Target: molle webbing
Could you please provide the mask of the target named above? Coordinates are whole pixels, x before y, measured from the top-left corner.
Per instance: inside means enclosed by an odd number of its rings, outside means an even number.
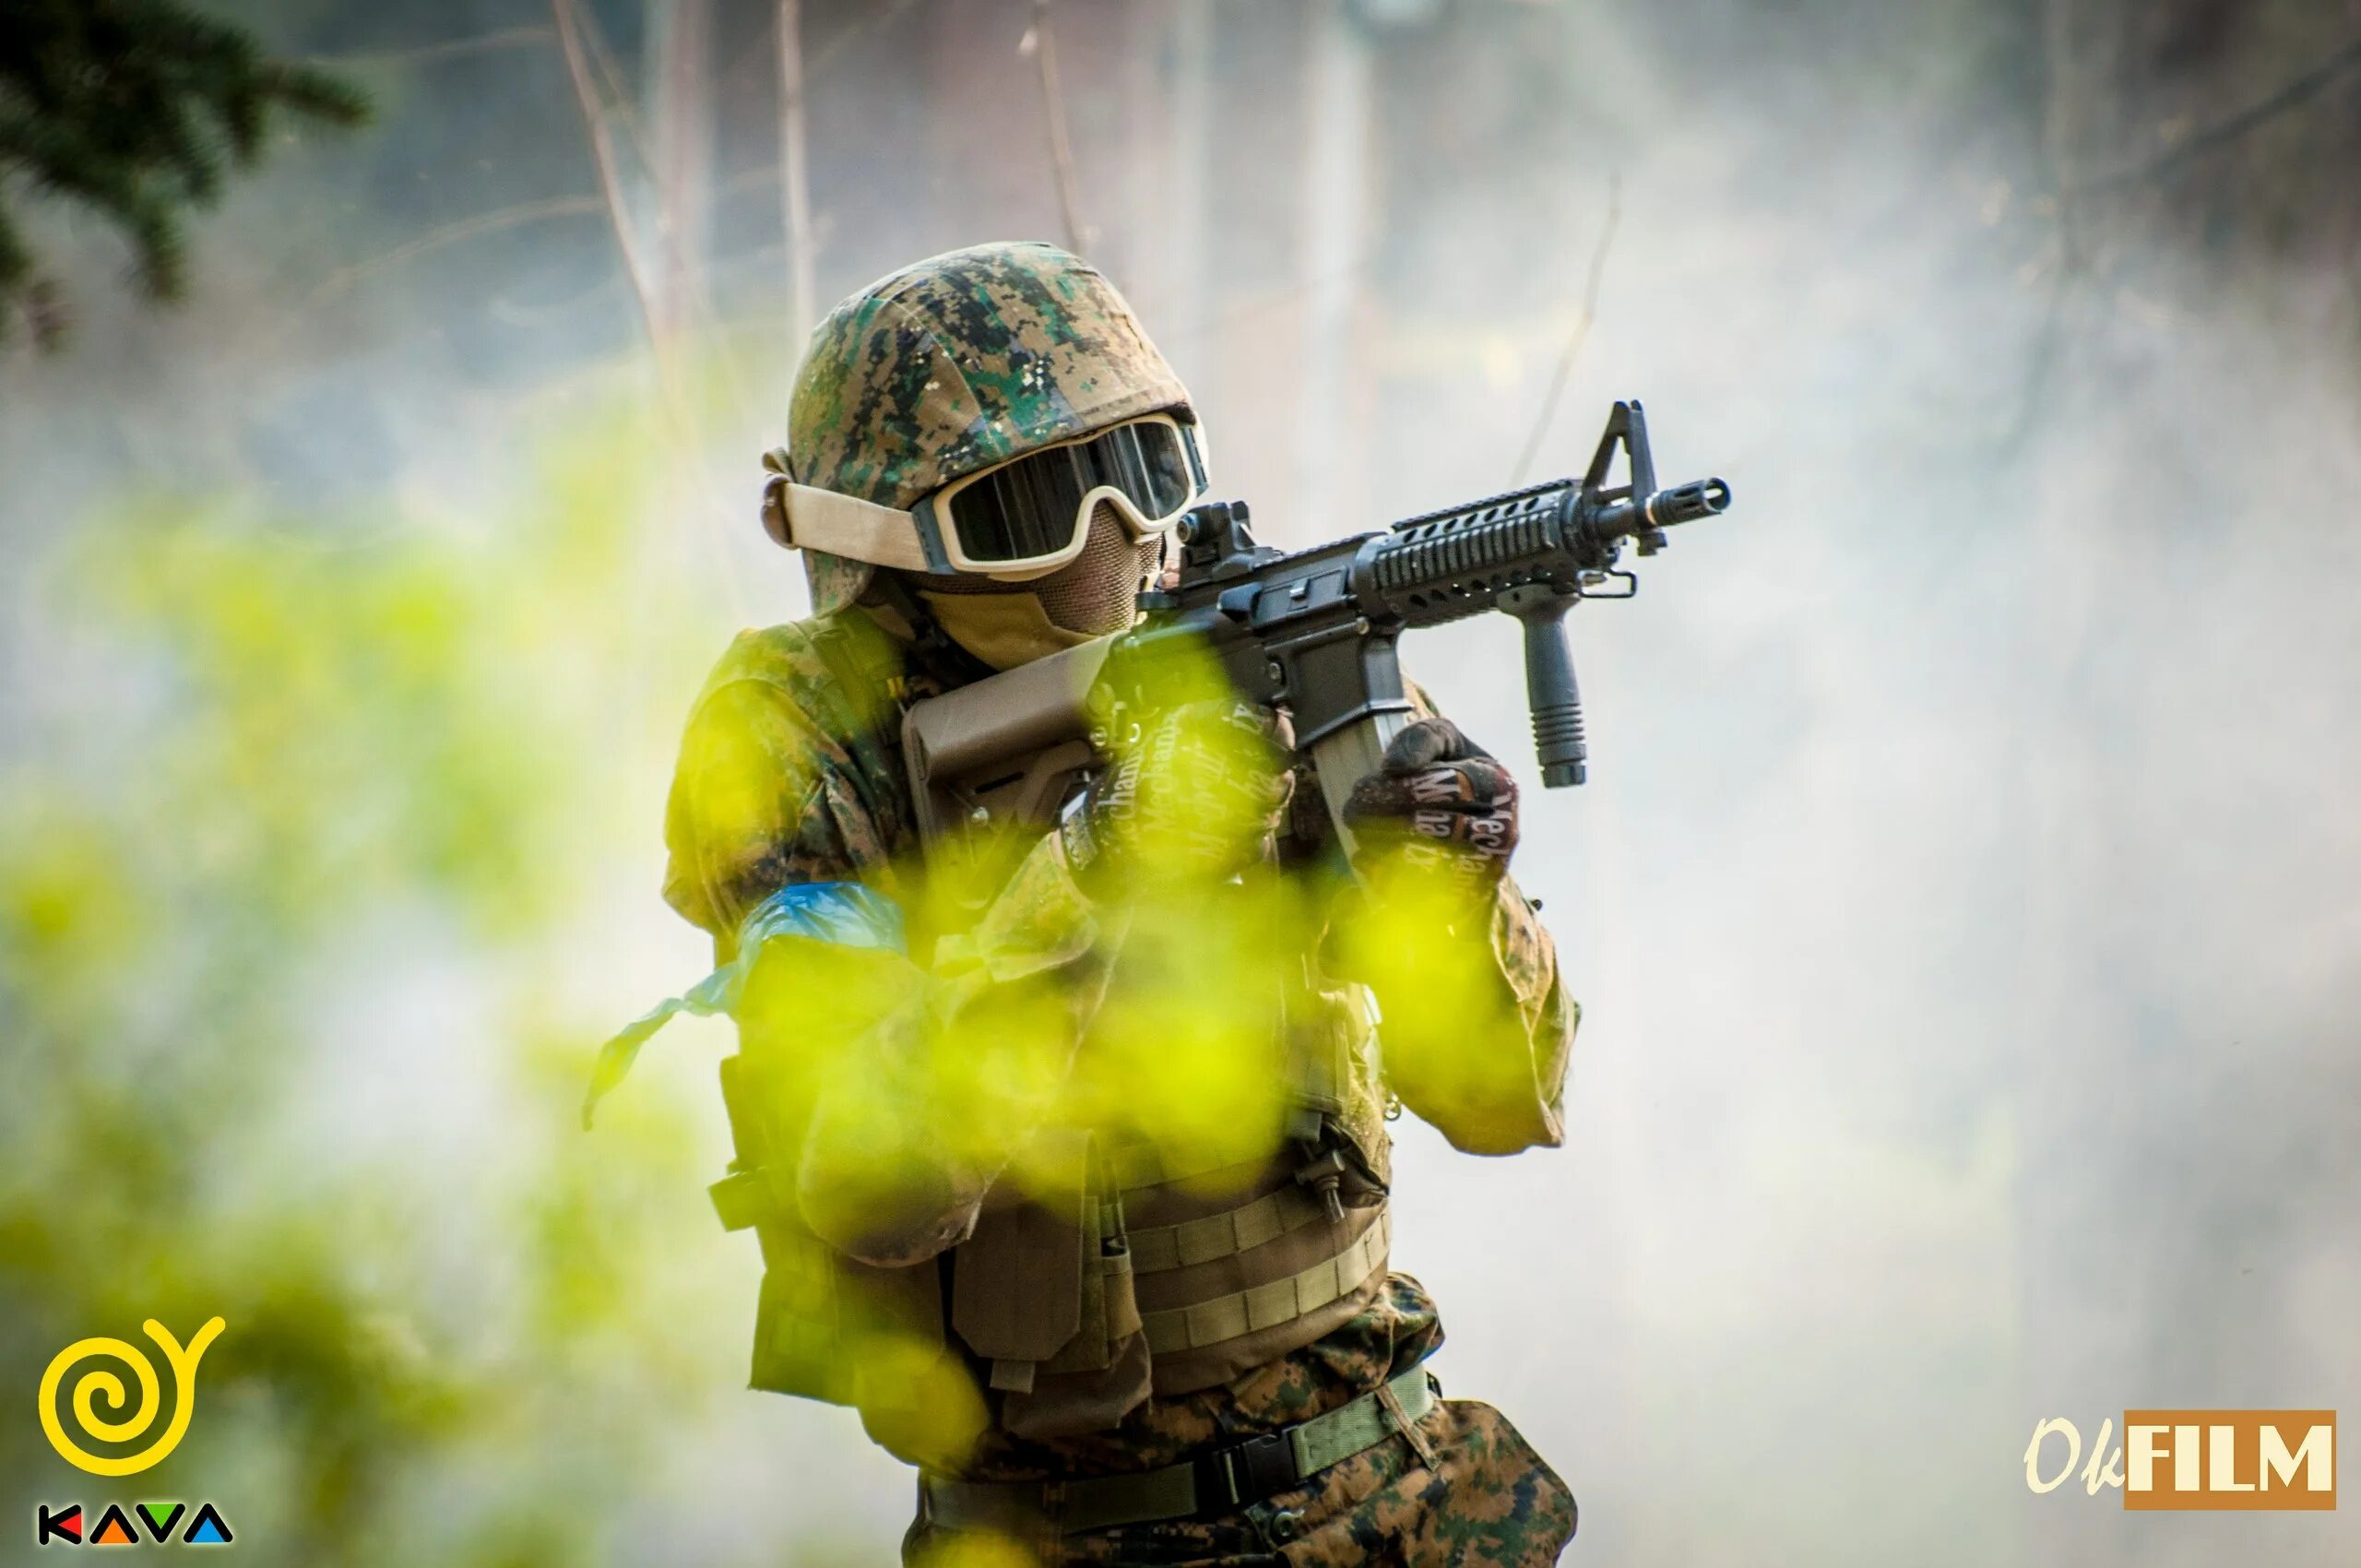
[[[1215,1346],[1248,1334],[1288,1324],[1351,1294],[1386,1265],[1389,1217],[1381,1211],[1370,1225],[1338,1253],[1291,1277],[1183,1307],[1141,1313],[1143,1328],[1152,1355],[1172,1355]]]
[[[1131,1229],[1127,1240],[1135,1274],[1157,1273],[1196,1265],[1246,1252],[1325,1217],[1324,1205],[1299,1187],[1286,1187],[1236,1208],[1177,1225]]]
[[[1234,1149],[1211,1154],[1201,1151],[1172,1156],[1154,1143],[1134,1143],[1109,1149],[1107,1158],[1112,1180],[1120,1190],[1131,1192],[1152,1187],[1197,1182],[1221,1172],[1232,1173],[1234,1180],[1206,1184],[1217,1188],[1243,1185],[1269,1166],[1270,1157],[1264,1154],[1241,1160]]]

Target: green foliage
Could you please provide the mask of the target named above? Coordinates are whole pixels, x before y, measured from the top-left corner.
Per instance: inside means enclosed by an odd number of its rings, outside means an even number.
[[[432,520],[392,517],[357,546],[237,501],[134,500],[94,517],[41,573],[55,624],[73,628],[72,678],[107,692],[27,737],[0,779],[0,1060],[15,1087],[0,1114],[0,1369],[24,1393],[62,1345],[158,1318],[184,1336],[218,1313],[230,1326],[204,1364],[190,1440],[147,1479],[173,1495],[219,1495],[259,1562],[553,1564],[613,1561],[610,1533],[656,1446],[742,1380],[748,1294],[714,1277],[730,1254],[701,1193],[718,1151],[651,1077],[588,1138],[575,1121],[590,1045],[623,1004],[574,942],[611,885],[612,846],[652,845],[670,737],[710,636],[648,567],[638,529],[654,463],[637,443],[605,430],[554,453],[529,495],[481,535]],[[465,1147],[415,1146],[418,1128],[338,1147],[348,1123],[368,1131],[381,1085],[409,1077],[435,1095],[488,1094],[497,1114]],[[414,995],[446,952],[465,955],[468,1000],[419,1027],[344,1029],[356,998]],[[26,1412],[0,1425],[0,1472],[53,1497],[69,1476]],[[458,1060],[432,1033],[482,1041]],[[359,1068],[367,1089],[321,1077]]]
[[[138,284],[154,300],[174,301],[185,289],[184,213],[218,201],[230,166],[251,166],[260,158],[273,116],[281,112],[330,125],[354,125],[366,117],[366,103],[356,90],[326,73],[267,56],[253,36],[168,0],[0,0],[0,340],[20,312],[28,317],[37,342],[54,344],[65,319],[55,281],[42,272],[6,199],[12,176],[30,184],[35,193],[96,212],[122,231],[133,248]]]

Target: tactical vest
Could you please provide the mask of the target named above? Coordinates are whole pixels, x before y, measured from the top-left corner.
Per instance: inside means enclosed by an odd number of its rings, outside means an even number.
[[[753,1386],[858,1408],[875,1440],[915,1464],[942,1457],[913,1450],[913,1418],[954,1358],[986,1389],[994,1424],[1019,1437],[1051,1438],[1109,1429],[1152,1395],[1171,1396],[1225,1383],[1328,1335],[1368,1302],[1386,1276],[1389,1147],[1370,1008],[1364,990],[1326,982],[1308,970],[1272,1028],[1283,1032],[1290,1090],[1287,1135],[1275,1157],[1223,1167],[1182,1159],[1098,1128],[1048,1127],[1027,1163],[1071,1172],[1052,1194],[991,1193],[970,1236],[941,1256],[908,1267],[872,1267],[834,1250],[802,1225],[796,1207],[796,1146],[809,1095],[780,1059],[743,1050],[720,1064],[737,1158],[712,1195],[726,1228],[756,1231],[765,1263],[753,1358]],[[857,638],[830,636],[823,616],[814,643],[860,712],[897,711],[913,818],[931,869],[952,855],[1036,842],[1100,758],[1083,702],[1105,647],[1091,644],[937,696],[906,703],[896,671],[877,667]],[[890,707],[860,700],[882,691]]]

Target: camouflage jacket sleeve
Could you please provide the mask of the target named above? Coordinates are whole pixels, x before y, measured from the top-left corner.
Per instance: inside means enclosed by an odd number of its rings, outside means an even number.
[[[1580,1007],[1560,984],[1552,941],[1513,880],[1504,878],[1485,906],[1449,914],[1415,952],[1369,968],[1383,1021],[1384,1062],[1389,1084],[1406,1105],[1464,1152],[1498,1155],[1562,1143],[1561,1096]]]
[[[965,1238],[985,1192],[1055,1098],[1105,976],[1096,920],[1067,875],[1053,837],[1028,856],[967,937],[935,944],[931,968],[899,958],[890,972],[864,960],[858,983],[875,1004],[854,1006],[828,994],[827,953],[805,951],[765,984],[761,968],[738,1015],[744,1052],[793,1054],[798,1127],[781,1127],[781,1143],[800,1148],[795,1189],[806,1225],[846,1253],[879,1265],[914,1263]],[[725,959],[748,912],[787,885],[859,881],[908,904],[917,892],[896,863],[909,848],[908,802],[873,716],[848,709],[831,671],[782,631],[762,659],[734,650],[691,715],[668,813],[668,901],[711,934]]]
[[[890,829],[856,785],[844,747],[796,701],[792,693],[765,681],[745,678],[717,684],[701,698],[687,727],[668,806],[666,899],[681,915],[714,936],[718,960],[732,957],[740,926],[757,905],[783,886],[799,883],[865,880],[891,896],[896,879]]]
[[[1387,1082],[1406,1108],[1438,1129],[1462,1152],[1500,1155],[1562,1142],[1561,1096],[1580,1007],[1562,989],[1552,940],[1513,878],[1503,876],[1489,896],[1476,905],[1432,886],[1356,898],[1341,956],[1346,968],[1368,984],[1379,1002]],[[1421,716],[1437,712],[1425,692],[1413,685],[1409,695]]]

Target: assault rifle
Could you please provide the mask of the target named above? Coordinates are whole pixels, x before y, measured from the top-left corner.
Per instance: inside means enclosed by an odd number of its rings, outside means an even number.
[[[905,752],[927,837],[954,826],[1016,817],[1041,823],[1105,739],[1104,707],[1089,699],[1094,687],[1121,706],[1148,706],[1141,683],[1163,665],[1158,651],[1187,643],[1210,651],[1241,695],[1290,711],[1298,747],[1310,752],[1340,833],[1345,795],[1378,761],[1412,710],[1396,656],[1400,634],[1498,610],[1523,621],[1528,704],[1545,787],[1583,783],[1588,763],[1579,689],[1563,623],[1581,600],[1631,598],[1638,579],[1618,564],[1627,539],[1646,557],[1667,546],[1666,529],[1725,511],[1732,493],[1719,477],[1659,490],[1642,404],[1617,402],[1587,472],[1396,522],[1388,529],[1289,553],[1254,542],[1243,501],[1199,505],[1178,526],[1183,552],[1176,584],[1141,595],[1142,622],[1129,631],[911,707],[905,722]],[[1624,483],[1608,483],[1619,453],[1627,464]]]
[[[1645,557],[1667,546],[1666,529],[1725,511],[1732,493],[1719,477],[1658,490],[1643,405],[1619,401],[1584,478],[1562,479],[1404,520],[1383,529],[1288,554],[1254,543],[1243,502],[1201,505],[1179,525],[1183,550],[1177,585],[1141,597],[1144,622],[1120,640],[1108,666],[1112,673],[1171,638],[1193,639],[1212,651],[1239,692],[1264,705],[1287,707],[1299,749],[1309,749],[1338,822],[1345,792],[1374,766],[1410,712],[1395,649],[1400,634],[1498,610],[1523,621],[1528,704],[1544,786],[1557,788],[1584,783],[1588,760],[1578,684],[1564,625],[1565,614],[1584,598],[1629,599],[1637,591],[1637,576],[1618,565],[1626,539]],[[1619,451],[1627,462],[1626,482],[1608,484]]]

